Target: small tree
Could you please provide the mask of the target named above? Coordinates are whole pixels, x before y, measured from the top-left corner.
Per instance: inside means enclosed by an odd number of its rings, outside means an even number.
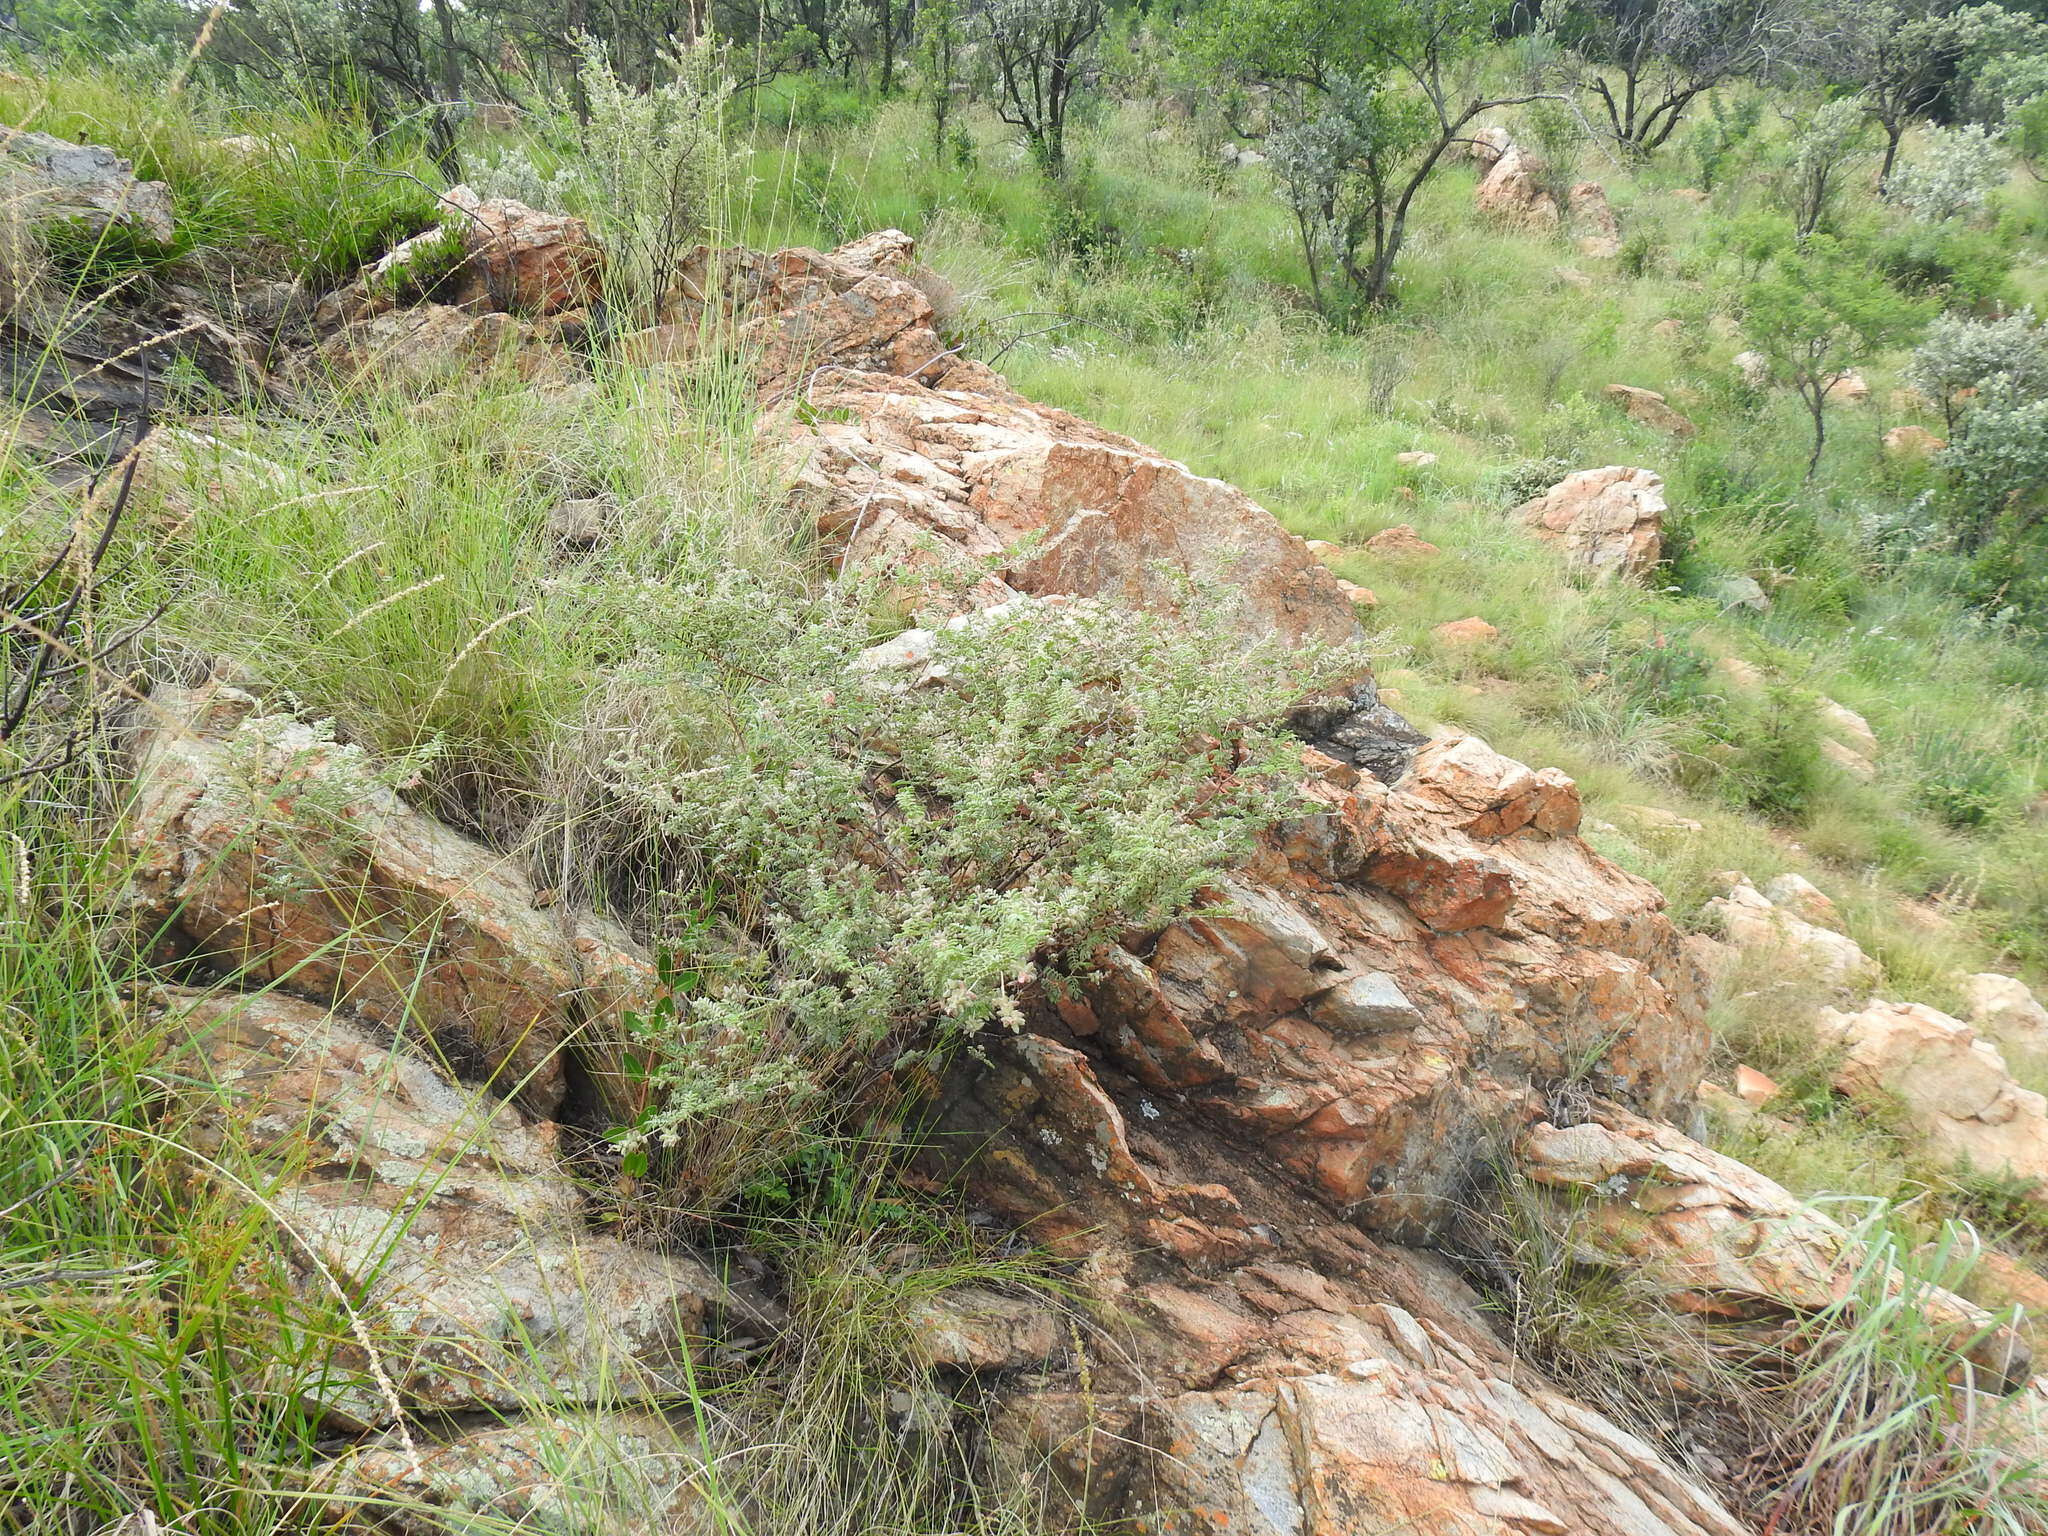
[[[1571,0],[1556,20],[1558,35],[1567,48],[1567,65],[1576,84],[1600,103],[1609,132],[1617,143],[1635,154],[1647,155],[1667,142],[1696,99],[1720,84],[1754,75],[1772,62],[1789,39],[1786,7],[1781,0]]]
[[[1812,422],[1813,444],[1806,471],[1809,480],[1816,471],[1825,445],[1826,403],[1849,369],[1910,338],[1925,321],[1926,308],[1872,277],[1867,265],[1829,236],[1816,234],[1778,256],[1770,268],[1747,286],[1740,297],[1746,332],[1753,348],[1767,360],[1770,381],[1793,390],[1805,404]]]
[[[1346,283],[1355,290],[1366,289],[1387,248],[1392,187],[1403,156],[1412,150],[1428,128],[1417,110],[1382,87],[1338,79],[1324,98],[1324,109],[1276,134],[1268,146],[1278,182],[1295,219],[1318,308],[1327,308],[1323,277],[1325,258],[1335,261]]]
[[[1490,109],[1532,101],[1550,93],[1533,91],[1489,96],[1480,84],[1484,50],[1511,15],[1516,0],[1213,0],[1196,46],[1223,69],[1271,91],[1289,163],[1281,185],[1308,238],[1320,227],[1338,242],[1355,233],[1349,252],[1358,252],[1370,234],[1371,259],[1339,259],[1366,304],[1386,301],[1414,200],[1476,118]]]
[[[1070,105],[1091,71],[1093,50],[1108,15],[1106,0],[989,0],[981,14],[983,36],[996,72],[999,96],[997,111],[1002,120],[1022,130],[1048,175],[1063,177],[1066,165],[1065,138]]]
[[[931,116],[934,155],[942,161],[948,148],[953,104],[953,82],[962,35],[958,0],[924,0],[917,10],[917,45],[922,94]]]
[[[1791,209],[1797,234],[1802,238],[1817,230],[1854,167],[1867,157],[1867,120],[1862,99],[1851,97],[1827,102],[1814,112],[1794,138],[1788,170]]]
[[[1833,84],[1855,87],[1862,109],[1883,129],[1884,145],[1879,171],[1879,186],[1887,184],[1894,170],[1901,141],[1909,126],[1936,106],[1966,46],[1966,29],[1951,10],[1952,0],[1815,0],[1799,13],[1792,53],[1795,64]]]

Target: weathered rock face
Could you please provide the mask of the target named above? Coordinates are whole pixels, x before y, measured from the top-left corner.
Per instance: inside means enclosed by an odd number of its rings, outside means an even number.
[[[227,1089],[227,1108],[201,1122],[197,1143],[207,1152],[232,1139],[274,1164],[282,1180],[268,1194],[267,1212],[295,1238],[291,1258],[308,1301],[318,1307],[345,1293],[360,1322],[337,1354],[313,1407],[346,1426],[385,1426],[395,1412],[515,1409],[538,1398],[567,1405],[676,1392],[691,1338],[704,1335],[707,1311],[732,1299],[702,1264],[683,1255],[644,1251],[586,1229],[583,1194],[560,1161],[557,1128],[453,1082],[418,1056],[379,1045],[363,1027],[325,1009],[276,994],[165,996],[186,1046],[180,1061]]]
[[[1999,1050],[1961,1021],[1921,1004],[1874,1001],[1854,1014],[1825,1008],[1816,1020],[1819,1038],[1844,1052],[1836,1077],[1837,1086],[1853,1096],[1887,1096],[1897,1102],[1932,1154],[1950,1162],[1967,1159],[1974,1168],[2035,1181],[2048,1180],[2048,1099],[2015,1083]]]
[[[324,1496],[351,1505],[362,1503],[363,1528],[405,1536],[449,1536],[450,1532],[512,1530],[543,1536],[688,1536],[731,1529],[730,1520],[710,1507],[702,1491],[704,1460],[659,1416],[622,1414],[524,1423],[469,1430],[444,1443],[408,1448],[391,1437],[357,1448],[322,1470],[316,1485]]]
[[[1598,1078],[1655,1112],[1674,1108],[1690,1090],[1706,1057],[1699,980],[1652,888],[1604,862],[1575,837],[1580,809],[1574,786],[1555,771],[1533,772],[1466,736],[1432,741],[1393,789],[1332,766],[1309,788],[1318,812],[1291,826],[1223,888],[1226,909],[1177,921],[1141,948],[1107,951],[1100,979],[1063,1008],[1062,1026],[1151,1090],[1184,1098],[1200,1115],[1365,1225],[1420,1236],[1439,1230],[1480,1142],[1542,1116],[1547,1085],[1563,1081],[1587,1051],[1599,1056]]]
[[[795,483],[809,498],[823,536],[848,561],[912,572],[997,560],[998,570],[975,584],[970,601],[982,606],[1014,595],[1068,593],[1163,609],[1179,605],[1184,590],[1169,572],[1220,576],[1241,595],[1247,627],[1294,641],[1346,642],[1358,631],[1354,604],[1302,542],[1244,493],[1057,409],[1029,405],[1008,394],[954,388],[957,366],[937,391],[898,376],[833,369],[817,375],[806,392],[814,411],[769,427],[787,434]]]
[[[475,313],[450,305],[434,303],[380,312],[342,325],[315,347],[293,359],[292,372],[301,382],[351,384],[374,377],[425,385],[457,374],[504,366],[530,382],[560,381],[575,376],[575,367],[561,343],[566,333],[498,311]]]
[[[363,757],[290,716],[263,715],[250,695],[219,685],[201,690],[158,689],[134,742],[136,788],[126,834],[136,855],[133,892],[141,910],[197,956],[232,974],[352,1011],[387,1028],[418,1027],[453,1068],[551,1114],[563,1099],[562,1043],[577,1026],[596,1031],[652,977],[652,968],[623,931],[594,915],[537,909],[535,888],[513,862],[407,807],[366,768]]]
[[[510,198],[483,199],[468,186],[458,185],[441,196],[443,223],[393,247],[353,283],[323,301],[315,318],[320,327],[361,322],[427,292],[439,303],[473,314],[502,313],[544,318],[586,308],[600,299],[603,256],[583,220],[537,210]]]
[[[1663,556],[1663,518],[1667,509],[1661,476],[1649,470],[1613,466],[1574,473],[1512,513],[1539,538],[1558,547],[1570,563],[1602,582],[1618,576],[1639,580],[1645,578]]]
[[[160,244],[171,244],[176,232],[170,190],[166,183],[137,180],[129,162],[103,147],[78,144],[22,128],[0,126],[0,181],[12,213],[25,215],[31,222],[77,222],[96,232],[117,224]]]
[[[1612,1105],[1594,1103],[1585,1119],[1565,1128],[1545,1123],[1532,1129],[1521,1144],[1521,1162],[1536,1183],[1569,1192],[1578,1219],[1571,1229],[1584,1262],[1649,1270],[1676,1299],[1700,1312],[1731,1320],[1775,1319],[1822,1311],[1848,1294],[1862,1251],[1844,1228],[1743,1164],[1701,1146],[1675,1131]],[[1984,1309],[1941,1290],[1926,1299],[1928,1314],[1998,1382],[2013,1388],[2027,1380],[2031,1352],[2019,1334],[1998,1326]]]
[[[1560,1394],[1506,1355],[1480,1320],[1471,1295],[1439,1262],[1379,1245],[1235,1144],[1186,1097],[1150,1091],[1108,1063],[1039,1033],[1003,1042],[949,1110],[966,1146],[978,1149],[976,1184],[1030,1231],[1092,1257],[1085,1272],[1088,1291],[1132,1322],[1130,1342],[1096,1364],[1086,1385],[1033,1387],[1009,1396],[992,1431],[1025,1477],[1049,1467],[1074,1502],[1099,1518],[1130,1518],[1139,1531],[1180,1536],[1329,1536],[1401,1528],[1498,1536],[1537,1531],[1731,1536],[1742,1527],[1642,1441]]]
[[[1729,875],[1727,894],[1705,903],[1704,912],[1719,923],[1727,940],[1739,950],[1776,954],[1829,986],[1847,990],[1873,983],[1879,974],[1877,965],[1850,937],[1806,920],[1795,908],[1777,905],[1740,875]]]
[[[900,231],[886,229],[825,253],[798,247],[768,254],[740,247],[698,247],[683,263],[672,319],[640,340],[646,350],[665,357],[688,357],[710,343],[747,355],[772,398],[785,398],[793,390],[817,405],[808,388],[815,373],[828,365],[886,374],[931,385],[959,376],[949,387],[1011,397],[997,374],[965,358],[938,337],[932,301],[907,278],[915,243]]]
[[[1980,973],[1963,977],[1962,987],[1966,1014],[1971,1022],[2005,1047],[2048,1058],[2048,1011],[2024,983],[2015,978],[1992,973]]]

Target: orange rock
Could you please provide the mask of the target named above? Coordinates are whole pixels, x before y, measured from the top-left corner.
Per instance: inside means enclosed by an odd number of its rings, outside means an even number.
[[[1432,633],[1441,644],[1454,647],[1462,647],[1492,642],[1499,638],[1499,630],[1482,618],[1473,616],[1461,620],[1449,621],[1433,627]]]
[[[1735,1077],[1735,1093],[1742,1101],[1754,1107],[1761,1107],[1779,1095],[1782,1091],[1779,1085],[1765,1074],[1753,1068],[1743,1065],[1737,1067]]]
[[[1378,531],[1365,542],[1364,550],[1383,558],[1396,558],[1434,556],[1441,552],[1437,546],[1421,538],[1411,524],[1400,524]]]

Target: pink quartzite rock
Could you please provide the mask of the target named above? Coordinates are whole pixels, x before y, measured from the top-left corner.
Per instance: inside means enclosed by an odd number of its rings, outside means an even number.
[[[1661,477],[1650,470],[1614,466],[1576,472],[1509,514],[1523,522],[1535,536],[1557,547],[1570,563],[1601,582],[1615,577],[1643,580],[1663,556],[1662,521],[1666,508]]]

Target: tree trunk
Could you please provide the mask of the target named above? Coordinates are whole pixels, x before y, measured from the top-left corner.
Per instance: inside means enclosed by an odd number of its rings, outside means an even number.
[[[880,93],[885,99],[894,93],[895,40],[894,29],[895,21],[891,0],[879,0],[881,57]]]
[[[1883,125],[1886,137],[1886,142],[1877,180],[1877,188],[1881,196],[1885,192],[1894,168],[1906,124],[1902,117],[1894,121],[1886,121]]]
[[[1806,391],[1813,424],[1814,440],[1804,479],[1809,482],[1815,477],[1822,456],[1825,439],[1825,424],[1824,407],[1829,385],[1825,382],[1817,382]]]

